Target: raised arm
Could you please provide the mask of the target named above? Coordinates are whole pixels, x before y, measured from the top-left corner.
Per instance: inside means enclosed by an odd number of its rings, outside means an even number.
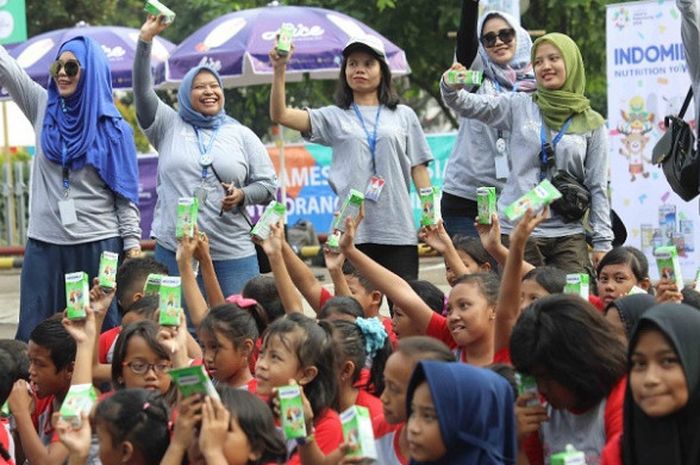
[[[288,271],[285,265],[282,249],[285,242],[284,237],[284,228],[281,222],[278,224],[270,226],[270,234],[267,239],[260,241],[255,239],[262,247],[268,257],[273,275],[275,279],[275,285],[279,294],[285,313],[294,313],[303,311],[302,301],[296,289]]]
[[[346,218],[345,223],[346,230],[340,240],[341,249],[346,258],[351,261],[360,274],[369,280],[389,299],[403,310],[421,332],[426,332],[434,312],[416,293],[404,279],[380,265],[354,246],[354,238],[356,226],[352,218]]]
[[[478,14],[479,0],[462,0],[462,5],[459,28],[457,34],[456,59],[459,63],[468,68],[471,66],[478,52],[479,43],[478,32]]]
[[[47,92],[40,85],[33,81],[20,65],[12,58],[4,47],[0,46],[0,86],[4,87],[21,110],[30,122],[34,123],[38,115],[38,108],[41,99],[46,100],[47,96]]]
[[[192,261],[195,249],[197,248],[197,237],[199,233],[195,226],[195,239],[185,236],[179,241],[176,253],[176,259],[181,279],[181,285],[185,300],[192,324],[198,329],[208,310],[207,302],[204,298],[198,285],[194,271],[192,267]]]
[[[700,27],[698,23],[697,12],[697,5],[695,0],[676,0],[676,4],[681,14],[682,19],[681,26],[681,35],[685,50],[687,64],[694,90],[697,90],[700,83]]]
[[[287,269],[293,283],[316,313],[320,310],[320,299],[323,286],[316,278],[311,270],[296,254],[288,243],[285,240],[282,245],[282,255],[286,269]]]
[[[437,252],[442,255],[446,266],[450,268],[457,277],[468,273],[467,268],[462,261],[449,235],[444,228],[442,220],[436,226],[428,227],[422,227],[419,235],[420,239]]]
[[[225,297],[219,283],[210,253],[210,249],[208,237],[205,233],[201,232],[197,235],[197,245],[193,253],[194,258],[199,261],[204,287],[208,302],[209,309],[225,303]]]
[[[143,129],[148,128],[153,124],[160,101],[153,87],[150,65],[150,58],[153,38],[169,26],[158,17],[149,15],[141,28],[135,56],[132,74],[132,78],[136,113],[139,124]]]
[[[273,122],[281,124],[289,128],[297,130],[303,133],[309,133],[311,130],[311,124],[310,117],[307,111],[298,109],[289,108],[286,104],[286,91],[285,80],[286,66],[293,52],[293,47],[289,54],[283,57],[277,54],[275,48],[268,53],[274,70],[274,74],[270,97],[270,117]]]
[[[512,232],[510,238],[510,249],[506,259],[500,287],[498,303],[496,308],[495,335],[495,351],[509,345],[512,330],[520,314],[520,306],[522,275],[525,247],[527,240],[536,226],[546,219],[548,211],[546,209],[536,215],[529,209]]]

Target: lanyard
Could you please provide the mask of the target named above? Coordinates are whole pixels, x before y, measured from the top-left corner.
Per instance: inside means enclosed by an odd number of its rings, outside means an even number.
[[[540,135],[541,146],[540,157],[541,165],[543,168],[540,173],[540,182],[546,177],[546,170],[549,165],[550,157],[554,157],[557,145],[565,134],[571,123],[573,115],[568,117],[555,137],[549,143],[550,133],[543,120],[541,124]]]
[[[64,193],[64,197],[68,197],[70,184],[69,177],[69,169],[66,163],[67,153],[67,148],[64,141],[62,141],[62,174],[63,180],[62,178]]]
[[[208,172],[208,168],[213,165],[213,158],[210,153],[211,150],[218,134],[219,128],[217,127],[214,131],[211,137],[207,146],[205,146],[202,135],[197,127],[193,127],[197,136],[198,147],[200,154],[199,163],[202,168],[202,181],[206,178]]]
[[[370,135],[358,106],[354,102],[352,105],[357,117],[359,120],[364,131],[366,135],[368,145],[371,153],[372,159],[372,170],[374,175],[376,175],[376,152],[377,136],[378,124],[381,108],[381,104],[378,106],[375,118],[374,131],[372,135]]]

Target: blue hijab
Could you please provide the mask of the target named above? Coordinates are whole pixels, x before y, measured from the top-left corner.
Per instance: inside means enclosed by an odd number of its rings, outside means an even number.
[[[206,65],[202,65],[189,70],[182,80],[178,94],[178,112],[180,117],[186,122],[197,128],[216,129],[228,121],[236,122],[235,120],[227,116],[223,108],[219,113],[213,116],[204,115],[193,109],[191,102],[191,92],[194,79],[201,71],[206,71],[212,74],[216,79],[220,86],[222,86],[222,82],[218,72],[211,67]]]
[[[513,392],[509,383],[501,376],[489,370],[455,362],[422,361],[418,364],[412,376],[407,393],[407,410],[410,415],[413,392],[423,381],[427,381],[434,403],[443,441],[447,451],[446,455],[434,462],[419,462],[411,459],[411,465],[492,465],[515,464],[517,450]]]
[[[48,87],[48,101],[42,129],[41,144],[44,153],[48,160],[66,167],[71,171],[81,170],[86,164],[95,169],[100,177],[112,191],[138,205],[138,188],[139,180],[137,158],[132,129],[123,119],[114,104],[112,95],[111,72],[106,58],[99,44],[86,37],[78,36],[64,43],[57,54],[57,60],[64,51],[73,52],[80,64],[80,77],[75,93],[65,99],[61,97],[54,79],[50,79]],[[62,153],[65,146],[65,161]]]

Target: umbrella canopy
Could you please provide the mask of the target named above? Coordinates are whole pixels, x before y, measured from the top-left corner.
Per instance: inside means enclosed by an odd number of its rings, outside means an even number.
[[[25,70],[32,79],[44,87],[48,86],[50,76],[49,71],[50,64],[55,60],[61,44],[76,36],[86,36],[100,44],[107,57],[111,69],[113,89],[130,89],[132,85],[132,70],[139,30],[131,28],[115,26],[89,26],[82,22],[72,28],[62,29],[48,32],[35,36],[11,49],[9,52]],[[153,72],[158,84],[158,76],[163,79],[163,64],[175,47],[173,43],[160,38],[154,38],[152,53],[152,62]]]
[[[275,1],[266,7],[244,10],[222,16],[205,25],[183,41],[168,59],[166,67],[166,79],[169,84],[177,84],[192,67],[207,64],[215,68],[220,74],[226,87],[234,87],[268,83],[272,82],[273,71],[267,54],[273,47],[277,32],[283,23],[291,23],[295,29],[293,39],[295,51],[287,68],[287,81],[301,80],[307,72],[312,79],[336,79],[340,68],[342,51],[349,38],[367,34],[380,38],[384,43],[390,68],[394,77],[410,73],[405,53],[394,44],[364,24],[344,14],[322,8],[295,6],[279,6]]]

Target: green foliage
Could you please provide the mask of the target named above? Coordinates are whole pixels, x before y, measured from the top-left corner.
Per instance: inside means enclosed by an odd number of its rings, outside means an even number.
[[[129,123],[134,131],[134,137],[137,150],[138,153],[148,153],[150,150],[150,145],[146,137],[138,127],[135,109],[129,96],[115,101],[115,105],[120,112],[125,121]]]

